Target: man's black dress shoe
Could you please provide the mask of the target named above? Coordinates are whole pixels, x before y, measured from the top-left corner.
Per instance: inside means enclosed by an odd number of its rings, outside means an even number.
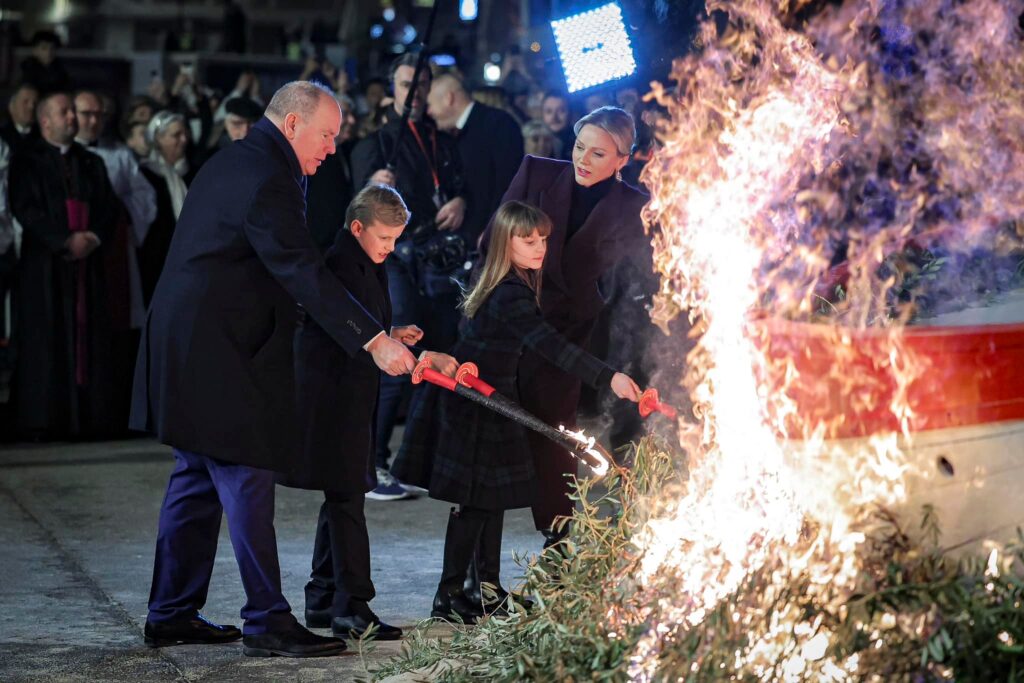
[[[494,599],[488,599],[481,586],[476,585],[473,590],[464,590],[465,599],[488,615],[507,616],[511,608],[509,597],[519,606],[523,608],[528,612],[533,608],[534,604],[532,600],[520,594],[513,595],[509,593],[499,585],[494,589]]]
[[[232,642],[238,640],[242,635],[239,629],[232,625],[220,625],[212,623],[198,613],[194,618],[178,620],[167,622],[153,622],[147,621],[144,628],[144,637],[146,645],[154,648],[182,644],[216,644]]]
[[[345,642],[336,638],[324,637],[313,634],[296,622],[284,630],[243,636],[243,653],[248,656],[260,657],[279,656],[300,658],[333,656],[341,654],[346,648]]]
[[[332,619],[331,608],[320,610],[306,608],[304,613],[305,619],[305,624],[307,628],[330,628]]]
[[[371,610],[366,614],[352,615],[335,617],[332,621],[331,627],[334,635],[340,638],[348,638],[359,639],[373,624],[377,627],[374,635],[374,639],[384,641],[401,639],[403,635],[402,629],[382,622]]]
[[[431,614],[432,617],[450,620],[453,614],[457,615],[465,624],[475,624],[484,615],[481,605],[470,602],[466,597],[461,586],[449,589],[439,588],[434,598]]]

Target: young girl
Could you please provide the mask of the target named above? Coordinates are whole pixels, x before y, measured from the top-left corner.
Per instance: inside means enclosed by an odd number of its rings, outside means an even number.
[[[480,602],[467,599],[462,585],[477,546],[479,581],[498,586],[503,511],[532,505],[534,490],[534,469],[524,427],[455,394],[428,384],[408,421],[404,441],[392,470],[400,480],[427,488],[432,498],[460,504],[459,510],[452,509],[447,527],[441,580],[433,603],[432,616],[446,618],[454,612],[469,624],[485,612]],[[524,348],[530,348],[561,369],[596,387],[609,384],[617,396],[637,402],[641,391],[633,381],[566,340],[543,319],[538,305],[541,271],[552,222],[541,210],[517,200],[502,204],[493,220],[486,260],[475,284],[462,303],[464,315],[459,340],[450,353],[462,362],[471,361],[478,365],[480,377],[512,400],[518,400],[517,369]],[[498,588],[499,600],[507,594]]]

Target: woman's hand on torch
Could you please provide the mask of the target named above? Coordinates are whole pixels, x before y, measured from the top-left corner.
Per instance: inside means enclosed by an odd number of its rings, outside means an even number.
[[[458,361],[450,355],[438,352],[426,351],[424,357],[429,360],[432,368],[448,377],[454,378],[459,366]]]
[[[626,399],[635,403],[639,401],[642,392],[636,383],[628,376],[620,372],[614,374],[610,384],[611,388],[617,397],[621,399]]]
[[[423,330],[416,325],[394,326],[391,331],[391,337],[400,341],[407,346],[411,346],[419,342],[424,335]]]

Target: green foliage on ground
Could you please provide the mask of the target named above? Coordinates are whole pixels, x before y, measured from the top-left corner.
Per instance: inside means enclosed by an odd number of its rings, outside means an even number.
[[[991,682],[1024,680],[1024,586],[1019,571],[1024,554],[1020,543],[1001,551],[998,572],[993,572],[986,556],[950,557],[940,549],[938,519],[926,508],[917,533],[906,534],[895,517],[883,510],[865,511],[860,530],[867,536],[857,556],[858,580],[854,590],[823,584],[808,572],[791,572],[779,560],[770,560],[696,625],[666,622],[663,608],[678,597],[679,577],[666,570],[642,586],[635,580],[639,559],[631,538],[659,508],[652,502],[681,492],[685,478],[674,458],[647,438],[636,449],[631,468],[615,471],[602,482],[602,492],[587,480],[578,484],[579,509],[571,520],[567,543],[524,561],[524,582],[518,591],[536,603],[529,612],[514,603],[507,617],[490,617],[477,626],[457,626],[438,638],[436,622],[425,622],[407,638],[401,655],[367,673],[375,680],[413,671],[415,680],[463,681],[621,681],[630,679],[630,665],[638,644],[656,623],[662,624],[654,680],[707,681],[823,681],[823,661],[843,662],[857,655],[857,671],[847,680]],[[814,633],[778,632],[779,622],[813,624],[817,632],[829,634],[826,655],[795,678],[784,676],[782,661],[795,655]],[[757,654],[766,641],[775,645],[773,662]]]

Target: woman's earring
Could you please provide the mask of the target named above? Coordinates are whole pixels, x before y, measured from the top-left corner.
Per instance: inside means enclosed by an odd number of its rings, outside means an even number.
[[[617,170],[615,174],[615,178],[618,182],[622,182],[622,177],[621,170]]]

